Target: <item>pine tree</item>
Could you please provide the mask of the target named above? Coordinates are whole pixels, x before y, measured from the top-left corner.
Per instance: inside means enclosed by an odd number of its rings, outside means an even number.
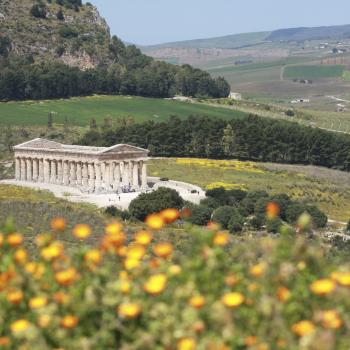
[[[224,154],[227,156],[232,156],[234,151],[235,141],[235,135],[232,127],[231,124],[227,124],[226,128],[223,130],[222,147],[223,145]]]
[[[92,118],[90,121],[90,130],[97,130],[97,124],[96,119]]]
[[[65,18],[63,13],[62,8],[60,8],[57,13],[56,16],[58,20],[63,21]]]
[[[52,129],[53,127],[53,115],[51,111],[48,115],[48,121],[47,125],[49,129]]]

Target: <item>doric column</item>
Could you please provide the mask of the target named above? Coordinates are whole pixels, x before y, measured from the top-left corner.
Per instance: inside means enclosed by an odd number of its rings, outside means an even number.
[[[141,185],[143,189],[147,188],[147,165],[145,161],[142,162],[141,179]]]
[[[76,162],[76,172],[77,186],[81,186],[82,184],[82,165],[79,161],[77,164]]]
[[[33,172],[32,181],[37,182],[39,177],[38,170],[38,160],[36,159],[32,159],[32,170]]]
[[[39,165],[39,182],[42,182],[40,183],[44,182],[44,161],[43,159],[39,159],[38,163]]]
[[[18,182],[21,178],[21,162],[19,157],[16,157],[15,160],[15,178]]]
[[[95,186],[96,190],[99,190],[102,186],[102,180],[101,167],[99,163],[95,163],[95,177],[96,175]]]
[[[110,166],[109,169],[109,173],[110,187],[113,188],[114,178],[115,162],[110,162],[109,165]]]
[[[82,168],[82,185],[87,188],[88,188],[89,185],[88,180],[88,168],[87,163],[83,163]]]
[[[27,158],[26,161],[26,180],[31,182],[32,180],[32,162],[31,158]]]
[[[109,163],[105,163],[105,175],[104,173],[105,181],[105,188],[108,190],[110,190],[110,183],[111,185],[110,176],[110,165]]]
[[[139,167],[138,162],[133,162],[133,177],[132,184],[134,188],[139,188]]]
[[[95,172],[94,163],[89,163],[88,165],[89,181],[89,189],[94,190],[95,188]]]
[[[50,161],[48,159],[44,159],[44,183],[50,183]]]
[[[114,176],[113,187],[115,190],[119,188],[120,186],[120,176],[121,178],[120,173],[121,175],[120,170],[120,163],[115,163],[114,172]]]
[[[70,161],[69,164],[70,173],[69,178],[69,182],[70,186],[75,186],[76,184],[76,174],[75,163],[74,161]]]
[[[21,181],[26,181],[26,162],[25,158],[21,158],[20,163],[21,161]]]
[[[128,177],[129,181],[128,184],[132,186],[133,176],[133,162],[131,161],[128,162],[129,166],[129,172]]]
[[[56,160],[51,160],[50,164],[51,164],[50,170],[51,169],[50,173],[51,173],[50,179],[50,183],[55,184],[56,184],[57,180],[57,165]]]
[[[67,161],[63,161],[63,184],[66,186],[70,185],[69,184],[69,162]]]
[[[129,185],[130,183],[130,164],[128,162],[124,162],[123,180],[123,182],[124,185]]]
[[[57,184],[62,185],[63,183],[63,161],[61,160],[57,160]]]

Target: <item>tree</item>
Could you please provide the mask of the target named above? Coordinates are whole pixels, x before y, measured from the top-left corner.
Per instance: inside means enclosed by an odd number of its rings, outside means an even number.
[[[48,115],[48,124],[47,122],[48,129],[52,129],[53,127],[53,114],[51,111]]]
[[[223,229],[227,229],[232,216],[235,216],[233,215],[237,214],[237,210],[234,208],[230,206],[223,206],[218,208],[213,212],[212,219],[213,221],[219,223],[222,227]]]
[[[228,230],[232,233],[238,233],[242,231],[244,224],[244,217],[237,211],[239,210],[235,210],[231,216],[229,221],[228,224]]]
[[[180,196],[177,191],[172,189],[161,187],[155,191],[148,193],[144,193],[135,199],[131,201],[129,207],[129,211],[132,216],[133,217],[139,220],[144,221],[149,214],[159,212],[164,209],[171,208],[181,209],[183,205],[183,200]]]
[[[65,19],[62,8],[60,8],[57,13],[56,16],[58,20],[63,21]]]
[[[315,206],[308,206],[307,208],[307,212],[309,213],[312,218],[313,223],[316,228],[322,228],[326,226],[327,225],[328,219],[326,215],[320,210]]]
[[[43,4],[34,4],[31,8],[30,13],[33,17],[38,18],[46,18],[46,6]]]
[[[226,128],[223,131],[222,143],[224,154],[229,157],[233,155],[234,151],[235,137],[233,129],[231,125],[232,124],[227,124]]]
[[[200,205],[206,206],[207,207],[211,209],[212,209],[212,211],[216,209],[222,205],[214,198],[212,197],[208,197],[206,198],[205,198],[200,201]]]
[[[211,218],[212,210],[212,209],[202,204],[198,205],[194,204],[190,204],[189,208],[191,212],[191,216],[187,220],[193,224],[202,226],[207,225]]]
[[[267,223],[266,228],[268,232],[273,233],[278,233],[280,229],[283,224],[282,220],[281,219],[277,217],[267,221]]]
[[[90,121],[90,130],[97,130],[98,126],[97,128],[97,123],[95,118],[92,118]]]

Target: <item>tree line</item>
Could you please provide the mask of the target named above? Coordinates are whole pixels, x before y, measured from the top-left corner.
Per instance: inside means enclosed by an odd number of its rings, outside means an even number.
[[[109,146],[120,143],[126,143],[149,149],[152,156],[171,157],[193,157],[219,159],[235,159],[321,166],[348,171],[350,170],[350,135],[339,134],[301,125],[294,122],[273,120],[252,115],[238,119],[228,120],[197,116],[192,116],[183,120],[175,116],[170,117],[167,121],[161,122],[148,121],[143,123],[125,123],[114,128],[92,129],[86,133],[80,142],[86,145]]]
[[[46,99],[65,98],[76,96],[84,96],[94,94],[115,94],[165,98],[180,94],[185,96],[218,98],[227,97],[231,88],[224,78],[213,78],[206,72],[187,65],[177,66],[155,60],[141,53],[139,49],[134,46],[125,46],[122,41],[115,37],[112,38],[109,49],[109,61],[114,63],[103,62],[97,67],[93,69],[83,70],[65,65],[56,61],[39,63],[35,63],[33,57],[16,57],[11,50],[11,43],[8,38],[0,36],[0,100]],[[64,48],[58,47],[56,51],[57,58],[64,53]]]

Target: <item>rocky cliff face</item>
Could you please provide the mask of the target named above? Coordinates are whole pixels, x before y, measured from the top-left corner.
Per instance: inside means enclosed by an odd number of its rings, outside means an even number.
[[[11,44],[11,51],[22,56],[32,56],[35,61],[50,60],[56,60],[61,61],[71,66],[75,66],[84,69],[95,67],[100,64],[108,64],[110,60],[109,44],[111,39],[109,28],[106,22],[100,15],[96,7],[89,5],[84,5],[75,9],[58,5],[55,0],[48,1],[44,0],[45,8],[45,18],[35,17],[31,12],[32,7],[39,3],[35,0],[0,0],[0,37],[9,37]],[[61,12],[63,16],[57,14]]]

